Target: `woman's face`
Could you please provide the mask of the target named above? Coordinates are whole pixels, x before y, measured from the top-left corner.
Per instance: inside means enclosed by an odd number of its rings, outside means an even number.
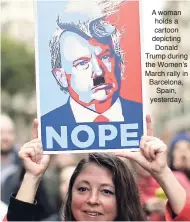
[[[72,191],[72,201],[71,205],[72,211],[74,218],[78,221],[114,221],[117,216],[117,206],[116,199],[115,188],[114,184],[112,180],[112,176],[111,172],[107,169],[99,166],[97,164],[91,163],[82,171],[76,179],[73,186]]]
[[[173,162],[174,160],[173,164],[176,169],[186,169],[190,170],[190,146],[189,142],[185,141],[182,140],[177,143],[176,143],[173,153]]]

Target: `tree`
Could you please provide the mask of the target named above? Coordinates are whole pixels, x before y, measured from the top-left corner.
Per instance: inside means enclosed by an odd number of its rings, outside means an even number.
[[[27,94],[27,95],[33,93],[35,90],[35,66],[34,53],[26,47],[26,45],[22,42],[18,42],[18,40],[11,39],[11,38],[5,35],[3,35],[1,39],[1,54],[2,58],[1,71],[2,74],[1,78],[2,90],[9,92],[10,95],[20,92]]]

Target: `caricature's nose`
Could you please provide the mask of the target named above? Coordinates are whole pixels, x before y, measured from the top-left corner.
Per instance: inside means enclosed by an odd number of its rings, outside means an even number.
[[[95,55],[92,59],[92,74],[93,76],[91,77],[96,77],[101,76],[105,73],[104,72],[100,63],[96,57]]]
[[[99,198],[98,191],[91,191],[89,194],[89,196],[87,202],[89,205],[99,205]]]

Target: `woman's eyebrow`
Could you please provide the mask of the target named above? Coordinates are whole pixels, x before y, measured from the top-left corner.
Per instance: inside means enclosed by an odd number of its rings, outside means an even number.
[[[91,184],[86,180],[82,180],[77,183],[79,184],[83,183],[89,185]]]
[[[115,186],[109,183],[105,183],[101,184],[102,188],[104,186],[108,186],[114,189],[115,189]]]

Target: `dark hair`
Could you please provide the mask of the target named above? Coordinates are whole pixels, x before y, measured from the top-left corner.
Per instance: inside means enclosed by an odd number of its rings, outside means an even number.
[[[190,135],[189,133],[185,131],[182,131],[180,132],[175,135],[174,136],[171,141],[170,145],[169,154],[168,152],[169,158],[169,165],[171,169],[171,170],[175,171],[179,171],[183,172],[190,180],[190,170],[186,168],[181,168],[183,169],[178,168],[176,169],[174,165],[174,151],[176,147],[176,144],[179,142],[184,141],[188,143],[189,145],[189,149],[190,147]]]
[[[174,136],[171,141],[170,144],[169,154],[170,162],[170,167],[172,170],[176,170],[174,166],[173,165],[174,160],[173,153],[175,149],[176,144],[181,141],[185,141],[190,144],[190,135],[188,133],[184,132],[180,132],[175,135]]]
[[[74,183],[76,179],[85,167],[86,167],[91,163],[95,163],[98,165],[107,169],[112,173],[113,177],[113,181],[115,186],[117,209],[118,214],[115,220],[118,221],[134,221],[145,220],[145,218],[141,204],[139,198],[138,189],[132,174],[128,166],[120,159],[114,155],[103,153],[90,153],[88,157],[81,160],[78,164],[70,180],[67,198],[64,207],[64,213],[65,221],[75,221],[71,208],[72,196],[72,190]]]

